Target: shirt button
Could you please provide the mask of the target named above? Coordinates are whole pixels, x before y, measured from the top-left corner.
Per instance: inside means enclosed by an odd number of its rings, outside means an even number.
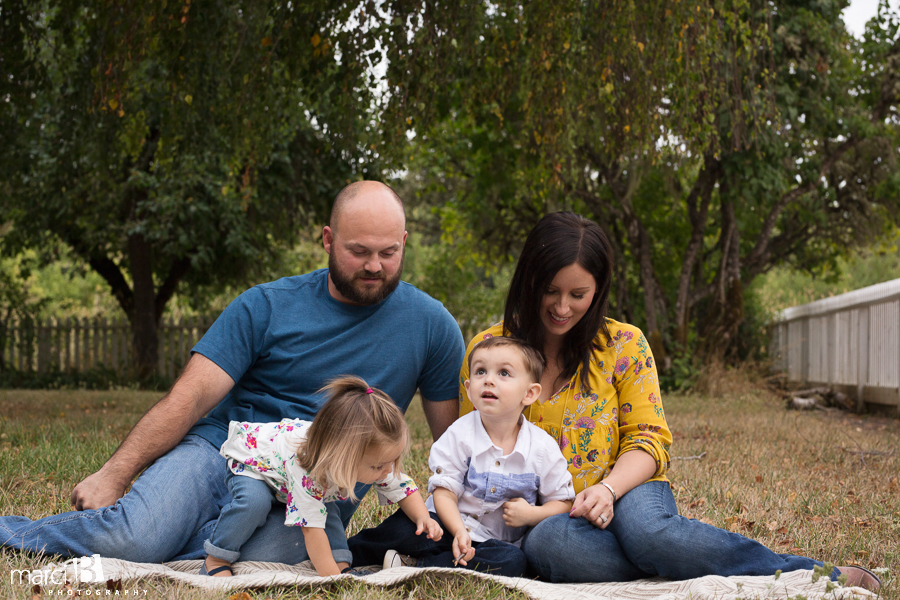
[[[491,493],[496,493],[496,487],[492,487],[491,489]]]
[[[500,465],[500,461],[495,461],[494,465],[499,467]]]
[[[442,469],[441,468],[437,468],[436,471],[437,474],[441,474],[442,473]]]
[[[471,529],[468,527],[466,527],[466,531],[469,532],[471,532]]]

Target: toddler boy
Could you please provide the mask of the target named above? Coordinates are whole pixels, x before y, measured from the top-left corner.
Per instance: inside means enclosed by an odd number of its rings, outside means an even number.
[[[433,474],[429,481],[428,507],[433,516],[449,534],[437,542],[417,535],[415,525],[399,510],[376,528],[364,530],[348,541],[356,564],[372,564],[384,557],[383,567],[411,566],[464,567],[495,574],[516,577],[524,574],[527,560],[519,547],[526,530],[547,517],[570,511],[575,491],[566,462],[553,438],[523,418],[522,410],[540,397],[543,360],[538,352],[515,338],[491,337],[478,343],[469,355],[470,378],[464,384],[476,410],[458,419],[432,446],[429,462]]]

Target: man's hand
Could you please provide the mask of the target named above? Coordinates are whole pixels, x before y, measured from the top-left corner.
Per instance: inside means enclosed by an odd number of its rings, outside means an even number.
[[[112,505],[125,494],[127,485],[123,485],[104,475],[102,469],[90,475],[80,482],[73,490],[70,501],[74,509],[80,511],[90,509],[97,509]]]

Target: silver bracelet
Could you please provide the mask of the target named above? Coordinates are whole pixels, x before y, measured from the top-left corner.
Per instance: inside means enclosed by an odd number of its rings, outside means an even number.
[[[604,486],[612,493],[613,498],[613,502],[614,504],[617,500],[617,496],[615,491],[609,484],[604,481],[601,481],[600,484]]]

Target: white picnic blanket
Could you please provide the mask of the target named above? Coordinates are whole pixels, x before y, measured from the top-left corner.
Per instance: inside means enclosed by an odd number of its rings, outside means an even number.
[[[202,560],[172,562],[163,564],[135,563],[121,560],[102,558],[103,578],[118,582],[127,587],[141,580],[168,579],[207,589],[232,590],[278,586],[290,587],[329,584],[334,579],[352,579],[374,586],[389,586],[422,576],[424,572],[439,573],[493,580],[502,585],[519,590],[535,600],[585,600],[590,599],[725,600],[804,597],[808,599],[847,600],[851,598],[868,598],[875,595],[859,587],[838,587],[826,592],[827,578],[812,582],[813,571],[798,571],[782,574],[777,579],[773,576],[738,576],[730,577],[710,576],[684,581],[670,581],[657,578],[623,583],[555,584],[528,579],[497,576],[461,569],[404,567],[377,571],[363,578],[348,574],[333,578],[318,577],[309,561],[294,566],[277,563],[239,562],[234,565],[235,576],[224,578],[198,575]],[[72,573],[74,561],[61,564]]]

